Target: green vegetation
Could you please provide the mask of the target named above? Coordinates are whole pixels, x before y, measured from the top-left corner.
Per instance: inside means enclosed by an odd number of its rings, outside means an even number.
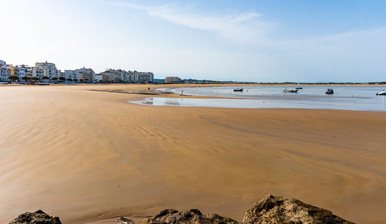
[[[14,75],[12,77],[11,75],[8,79],[12,81],[16,81],[19,80],[19,77],[18,77]]]

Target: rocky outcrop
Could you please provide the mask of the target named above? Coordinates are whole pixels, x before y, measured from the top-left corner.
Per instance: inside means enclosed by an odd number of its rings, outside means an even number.
[[[328,211],[302,202],[296,199],[276,196],[271,195],[267,195],[260,201],[247,211],[243,219],[242,224],[313,224],[353,224],[353,223],[337,216]],[[188,211],[180,212],[173,209],[168,209],[160,211],[160,213],[150,218],[146,218],[136,224],[236,224],[239,223],[232,219],[220,216],[216,214],[203,215],[198,209],[192,209]],[[40,210],[33,213],[28,212],[21,215],[8,224],[61,224],[61,223],[58,217],[52,217]],[[126,218],[120,217],[114,224],[135,224],[132,220]]]
[[[57,217],[52,217],[40,210],[37,211],[33,213],[27,212],[18,216],[18,217],[9,223],[10,224],[61,224],[61,222],[59,218]]]
[[[113,224],[135,224],[135,222],[129,219],[122,217],[121,217]]]
[[[307,204],[295,199],[291,198],[280,197],[271,195],[267,195],[260,201],[247,211],[243,219],[243,224],[259,223],[260,224],[274,224],[278,223],[287,224],[303,223],[312,224],[352,224],[352,222],[343,219],[337,216],[332,214],[332,212]]]
[[[204,216],[200,211],[196,209],[192,209],[188,211],[183,212],[179,212],[176,210],[171,209],[167,209],[162,211],[158,214],[151,218],[148,218],[141,221],[137,224],[237,224],[237,221],[232,219],[223,217],[216,214],[211,214]]]

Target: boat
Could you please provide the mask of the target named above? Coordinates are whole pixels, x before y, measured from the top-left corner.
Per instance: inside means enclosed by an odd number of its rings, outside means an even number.
[[[386,95],[386,91],[383,90],[383,91],[376,93],[376,95]]]
[[[286,93],[297,93],[298,91],[298,89],[290,90],[284,89],[283,92]]]
[[[299,89],[297,90],[302,89],[303,89],[303,87],[297,87],[294,89]]]
[[[237,88],[232,91],[236,92],[242,92],[244,90],[241,88]]]
[[[334,90],[332,89],[327,89],[326,94],[330,95],[334,94]]]

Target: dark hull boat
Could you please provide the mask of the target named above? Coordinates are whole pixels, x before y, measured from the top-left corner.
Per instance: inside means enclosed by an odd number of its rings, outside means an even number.
[[[242,92],[244,90],[241,88],[237,88],[232,91],[236,92]]]
[[[326,92],[326,94],[330,95],[334,94],[334,93],[333,89],[328,89]]]
[[[298,91],[298,89],[293,90],[289,90],[285,89],[284,88],[283,93],[297,93]]]

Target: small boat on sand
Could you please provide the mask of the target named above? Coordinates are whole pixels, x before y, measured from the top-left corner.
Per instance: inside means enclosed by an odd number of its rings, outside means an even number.
[[[334,94],[334,90],[332,89],[327,89],[326,94],[330,95]]]
[[[285,89],[284,88],[283,93],[297,93],[298,91],[298,89],[293,90],[289,90]]]
[[[242,92],[244,90],[241,88],[237,88],[232,91],[236,92]]]
[[[375,94],[377,95],[386,95],[386,91],[382,91],[377,93]]]

